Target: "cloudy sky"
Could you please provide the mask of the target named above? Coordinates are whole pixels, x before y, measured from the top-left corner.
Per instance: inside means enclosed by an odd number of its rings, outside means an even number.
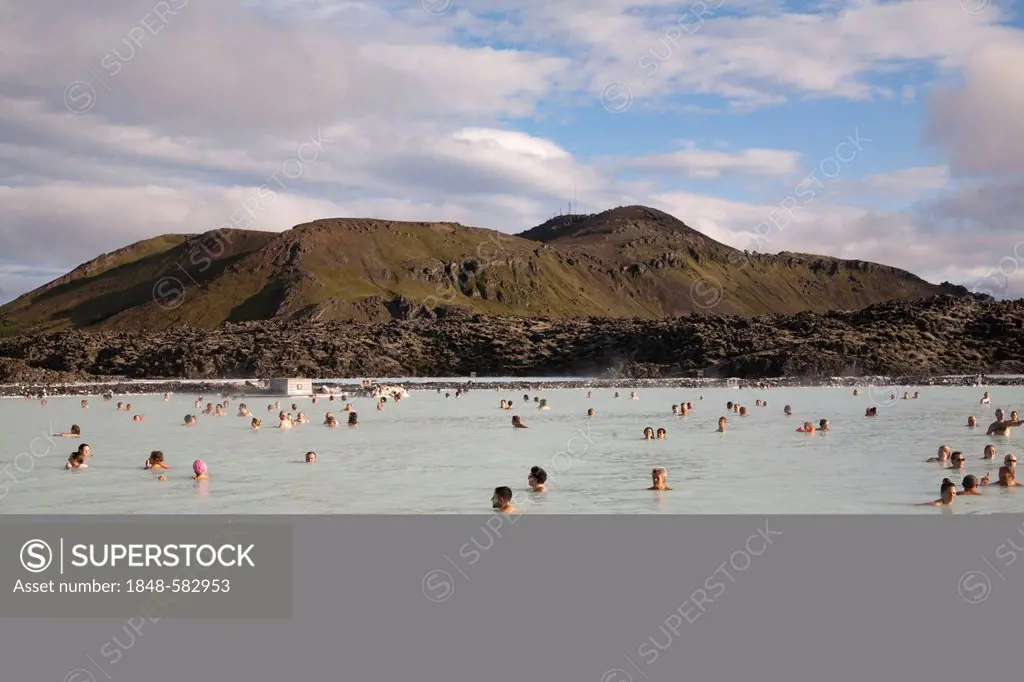
[[[0,303],[29,290],[100,254],[161,233],[197,233],[226,225],[278,231],[315,218],[346,216],[455,221],[518,233],[566,209],[575,196],[578,213],[637,203],[660,207],[721,242],[764,252],[795,250],[882,262],[909,269],[932,281],[952,280],[991,293],[1024,296],[1024,85],[1024,23],[1013,0],[830,0],[782,3],[759,0],[467,0],[221,0],[0,0]]]

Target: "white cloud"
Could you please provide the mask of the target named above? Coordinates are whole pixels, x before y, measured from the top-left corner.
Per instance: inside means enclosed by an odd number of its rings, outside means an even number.
[[[733,0],[708,0],[702,5],[664,1],[624,3],[611,0],[583,0],[503,2],[499,0],[463,0],[462,5],[483,11],[485,6],[516,7],[519,20],[515,26],[525,36],[586,51],[587,60],[583,68],[595,93],[611,81],[626,82],[639,102],[678,93],[703,93],[724,96],[736,111],[775,105],[791,97],[839,97],[863,101],[880,92],[870,76],[882,70],[894,72],[930,63],[948,71],[960,69],[980,46],[1011,38],[1016,31],[998,23],[1006,17],[995,5],[979,15],[966,15],[957,2],[865,0],[819,3],[805,13],[781,10],[761,2],[740,3]],[[480,33],[489,35],[485,25]]]
[[[782,176],[791,175],[800,171],[800,154],[789,150],[765,149],[748,149],[737,152],[729,152],[699,149],[692,146],[676,152],[635,158],[626,162],[625,166],[634,170],[661,173],[678,173],[694,178],[708,179],[720,177],[724,173],[739,173],[755,175]]]
[[[848,199],[866,200],[874,202],[886,200],[901,202],[911,202],[919,200],[931,193],[949,189],[951,185],[951,175],[947,165],[920,166],[867,175],[857,180],[852,180],[839,190],[842,196]]]
[[[986,175],[994,173],[1024,173],[1024,101],[1024,43],[1024,38],[1019,31],[1012,40],[980,46],[967,62],[963,87],[939,90],[933,101],[934,118],[929,132],[931,140],[949,150],[951,156],[951,168],[959,175]]]

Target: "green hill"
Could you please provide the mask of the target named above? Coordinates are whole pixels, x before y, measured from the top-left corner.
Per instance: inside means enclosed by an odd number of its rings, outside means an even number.
[[[903,270],[877,264],[804,254],[748,255],[706,237],[663,211],[631,205],[592,215],[561,216],[517,235],[450,223],[424,223],[366,219],[324,219],[278,233],[231,230],[192,235],[165,235],[133,244],[84,264],[64,276],[0,308],[0,333],[86,328],[118,330],[162,329],[183,324],[211,329],[225,322],[308,320],[373,322],[439,313],[456,305],[480,314],[559,318],[593,316],[654,318],[707,311],[744,315],[856,309],[885,300],[968,293],[961,287],[931,284]]]

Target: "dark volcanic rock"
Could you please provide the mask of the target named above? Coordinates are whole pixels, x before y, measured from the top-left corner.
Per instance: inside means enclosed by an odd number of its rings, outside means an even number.
[[[369,376],[500,376],[733,377],[748,378],[888,375],[922,378],[953,374],[1024,373],[1024,301],[1001,302],[942,296],[914,301],[893,301],[854,311],[747,318],[707,314],[656,320],[591,318],[558,320],[479,316],[454,307],[439,310],[436,319],[423,315],[408,301],[395,302],[405,319],[373,324],[307,321],[302,323],[244,323],[207,330],[184,327],[149,333],[76,331],[0,339],[0,382],[95,380],[100,376],[133,379],[200,379],[299,376],[334,378]]]

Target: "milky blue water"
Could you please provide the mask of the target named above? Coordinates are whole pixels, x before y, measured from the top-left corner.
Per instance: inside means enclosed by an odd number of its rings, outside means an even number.
[[[921,399],[889,401],[889,388],[865,389],[855,398],[850,388],[706,389],[637,389],[639,400],[628,400],[629,389],[596,389],[574,388],[531,392],[529,405],[523,403],[523,390],[476,390],[454,399],[429,391],[413,391],[409,398],[378,412],[372,399],[353,400],[361,421],[357,428],[346,428],[342,403],[280,398],[284,410],[294,401],[313,423],[282,432],[266,406],[275,398],[255,397],[233,400],[225,417],[199,415],[197,427],[182,427],[183,415],[196,412],[193,395],[116,397],[113,403],[91,395],[89,409],[80,409],[80,398],[50,398],[47,405],[21,399],[0,399],[0,513],[487,513],[495,486],[510,485],[524,513],[815,514],[938,514],[949,510],[913,506],[937,497],[940,480],[947,475],[959,483],[965,473],[995,474],[1002,457],[1024,441],[1024,430],[996,439],[983,435],[996,407],[1016,410],[1024,401],[1024,387],[943,388],[899,387],[896,392],[920,390]],[[980,497],[957,497],[952,513],[1024,513],[1024,489],[990,488]],[[943,442],[968,454],[966,472],[952,472],[926,461]],[[90,468],[70,473],[62,469],[68,455],[81,441],[91,445]],[[141,466],[154,448],[164,451],[171,468],[164,483]],[[527,493],[526,475],[533,464],[549,472],[549,492]],[[728,399],[748,406],[749,417],[728,413],[730,428],[724,435],[714,431]],[[652,467],[666,466],[673,491],[648,492]],[[794,431],[804,420],[831,419],[832,432],[806,435]],[[251,432],[248,419],[235,416],[241,401],[266,422],[262,431]],[[209,464],[209,481],[191,481],[191,462],[199,456]],[[68,430],[73,422],[83,428],[82,440],[48,438],[50,433]],[[642,441],[642,429],[646,426],[667,428],[666,441]],[[688,417],[672,416],[671,404],[691,400],[696,408]],[[118,399],[146,418],[139,424],[114,407]],[[985,444],[997,444],[997,463],[980,460]],[[343,425],[331,430],[321,424],[330,409]],[[530,428],[512,429],[511,414],[520,414]],[[497,409],[502,397],[516,400],[513,412]],[[546,398],[553,409],[539,412],[533,395]],[[877,419],[863,417],[866,406],[880,405]],[[973,431],[965,427],[968,415],[976,415],[981,426]],[[303,463],[308,449],[319,453],[316,464]],[[984,390],[992,393],[992,405],[977,403]],[[785,404],[792,404],[794,417],[783,416]],[[757,398],[768,399],[768,407],[754,407]]]

